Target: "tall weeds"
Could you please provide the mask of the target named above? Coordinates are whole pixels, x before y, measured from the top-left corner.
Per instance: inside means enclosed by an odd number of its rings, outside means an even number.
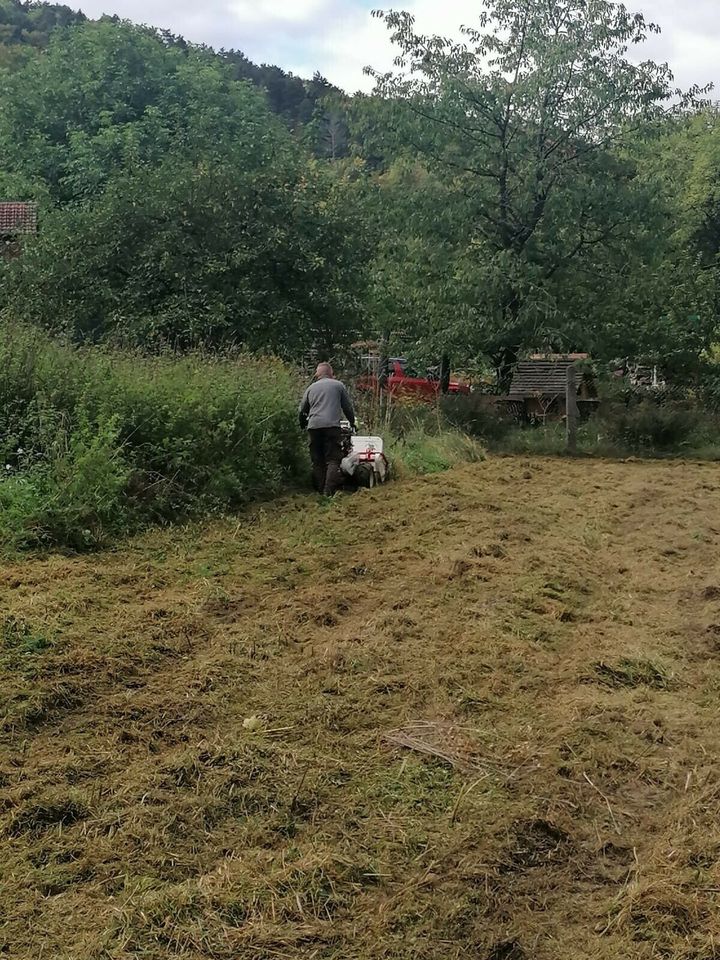
[[[91,546],[144,522],[169,519],[195,512],[231,508],[277,491],[303,470],[305,461],[295,415],[297,387],[289,370],[277,361],[234,356],[145,357],[94,348],[74,348],[51,341],[41,333],[16,326],[4,326],[0,340],[0,523],[0,539],[15,547],[60,544],[75,547]]]

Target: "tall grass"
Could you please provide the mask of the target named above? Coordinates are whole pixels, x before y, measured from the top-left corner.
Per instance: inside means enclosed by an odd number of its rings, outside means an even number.
[[[680,456],[713,460],[720,460],[720,415],[697,397],[668,393],[648,394],[603,384],[598,412],[579,426],[577,448],[581,454],[608,457],[663,457]],[[440,408],[444,418],[457,429],[477,438],[495,452],[533,455],[564,455],[568,451],[564,422],[550,420],[545,424],[520,424],[492,405],[491,398],[474,395],[468,397],[445,397]]]
[[[0,345],[0,540],[15,547],[57,544],[86,548],[144,522],[164,520],[190,513],[231,508],[275,492],[304,469],[305,457],[295,419],[297,386],[290,371],[277,361],[238,356],[147,357],[58,344],[35,330],[4,325]]]
[[[720,417],[695,398],[674,397],[661,393],[655,396],[635,396],[626,394],[609,395],[602,403],[597,420],[598,431],[609,441],[634,452],[654,455],[671,453],[686,454],[714,450],[720,455]]]
[[[467,432],[456,428],[446,417],[440,404],[408,398],[390,400],[367,394],[355,400],[361,431],[383,435],[395,477],[421,476],[446,470],[461,463],[482,461],[485,456],[485,450],[478,440]]]
[[[478,441],[451,428],[432,433],[420,426],[405,432],[402,438],[390,437],[389,452],[395,474],[399,477],[415,475],[420,476],[440,472],[462,463],[483,461],[486,453]]]

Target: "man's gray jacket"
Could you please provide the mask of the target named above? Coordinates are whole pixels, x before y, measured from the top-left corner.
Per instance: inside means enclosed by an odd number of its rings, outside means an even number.
[[[339,427],[344,416],[355,428],[355,415],[352,403],[345,387],[340,381],[328,377],[324,377],[311,384],[305,392],[299,408],[299,415],[301,426],[310,430]]]

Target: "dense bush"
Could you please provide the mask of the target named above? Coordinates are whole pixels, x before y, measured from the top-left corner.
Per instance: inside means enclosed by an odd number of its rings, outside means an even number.
[[[452,426],[470,435],[488,442],[495,442],[500,440],[512,430],[515,424],[513,418],[494,403],[492,397],[479,393],[475,393],[468,395],[446,395],[441,402],[441,408],[444,416]]]
[[[304,457],[295,417],[296,386],[289,371],[275,360],[259,361],[244,356],[207,358],[203,356],[146,358],[129,354],[74,348],[54,343],[37,332],[5,327],[0,345],[0,453],[4,475],[0,481],[0,538],[17,546],[57,543],[78,547],[94,545],[112,534],[149,520],[155,521],[193,512],[236,506],[274,492],[303,469]]]
[[[641,394],[628,391],[621,393],[615,391],[606,396],[602,403],[597,421],[598,429],[606,439],[629,449],[662,452],[681,451],[702,446],[720,441],[720,420],[702,404],[687,396],[665,392]]]

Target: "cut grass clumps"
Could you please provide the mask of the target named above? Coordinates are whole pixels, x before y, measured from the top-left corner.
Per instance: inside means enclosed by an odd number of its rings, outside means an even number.
[[[487,956],[487,960],[526,960],[527,955],[520,944],[517,940],[505,940],[494,944]]]
[[[40,653],[52,646],[52,642],[41,632],[34,630],[26,621],[9,614],[0,624],[0,649],[4,655],[21,657]]]
[[[291,846],[280,856],[261,856],[255,852],[235,857],[230,851],[212,872],[198,880],[193,878],[174,885],[163,884],[152,878],[141,876],[129,878],[117,911],[115,937],[123,946],[123,956],[167,957],[167,949],[182,945],[171,954],[191,957],[194,944],[202,943],[205,955],[244,958],[275,955],[275,947],[301,946],[307,938],[311,943],[333,938],[333,923],[339,922],[365,888],[375,883],[373,868],[363,861],[355,861],[349,856],[338,856],[318,843],[303,851]],[[253,934],[273,946],[272,953],[260,953],[255,945]]]
[[[720,512],[720,493],[707,468],[696,464],[602,464],[547,462],[523,485],[524,462],[492,459],[481,465],[326,504],[302,496],[255,509],[239,531],[235,519],[153,531],[100,556],[32,557],[5,566],[0,583],[8,650],[37,662],[37,677],[0,669],[0,956],[166,960],[292,958],[299,960],[525,960],[710,959],[720,939],[717,904],[720,803],[716,757],[720,661],[703,628],[717,622],[716,538],[696,542],[667,561],[657,544],[686,544],[694,528]],[[582,532],[596,517],[603,540],[598,553],[587,548]],[[455,559],[473,565],[464,575],[447,579]]]
[[[89,811],[84,804],[71,797],[49,797],[45,799],[22,808],[11,820],[7,831],[10,837],[18,837],[24,834],[39,835],[53,828],[68,827],[86,819],[89,815]]]
[[[518,871],[538,867],[545,869],[554,865],[561,865],[566,862],[570,854],[571,842],[568,834],[555,824],[543,819],[534,819],[513,824],[513,835],[506,863],[501,865],[501,873]]]
[[[606,663],[601,661],[595,665],[595,678],[597,682],[613,688],[632,688],[644,686],[654,689],[668,689],[675,684],[674,676],[661,665],[647,660],[623,659],[613,664]]]
[[[35,629],[24,619],[9,615],[0,621],[0,681],[6,672],[29,678],[38,672],[47,653],[52,650],[54,643],[43,631]]]

